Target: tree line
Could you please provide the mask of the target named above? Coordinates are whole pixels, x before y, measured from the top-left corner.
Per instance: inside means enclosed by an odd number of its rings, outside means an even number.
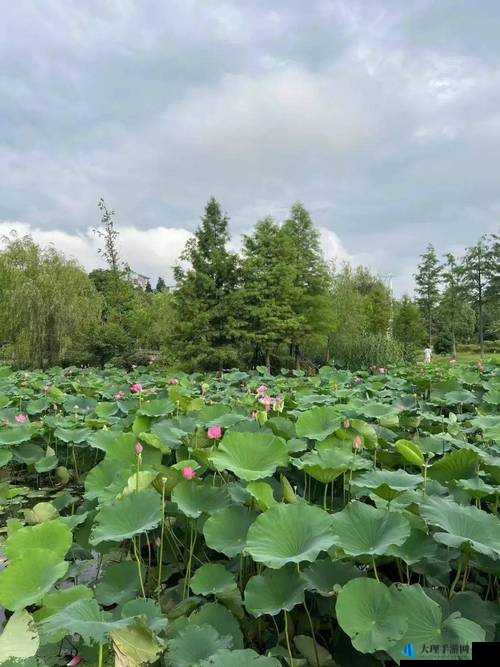
[[[176,286],[169,290],[160,277],[154,290],[149,283],[138,287],[131,268],[121,259],[115,213],[99,199],[100,223],[95,230],[106,267],[86,273],[74,260],[68,259],[54,247],[42,248],[30,237],[7,237],[0,253],[0,347],[3,361],[19,367],[33,368],[57,365],[134,364],[156,360],[191,371],[266,366],[273,369],[317,367],[330,360],[354,368],[382,365],[410,359],[427,343],[439,351],[455,353],[457,344],[477,339],[481,345],[498,337],[498,243],[495,236],[483,237],[459,259],[448,253],[442,262],[431,245],[422,256],[415,275],[415,299],[407,295],[397,301],[385,281],[366,268],[327,263],[323,257],[319,233],[303,204],[295,203],[284,221],[264,217],[244,239],[240,253],[230,251],[229,219],[213,197],[206,205],[201,221],[174,268]]]

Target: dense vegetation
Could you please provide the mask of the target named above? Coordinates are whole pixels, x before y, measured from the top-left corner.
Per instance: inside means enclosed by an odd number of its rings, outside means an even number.
[[[312,377],[296,370],[274,377],[262,366],[255,371],[171,376],[156,368],[86,370],[72,368],[30,372],[0,368],[0,500],[4,526],[1,549],[6,567],[0,574],[0,604],[7,609],[7,622],[0,640],[0,665],[34,667],[70,664],[134,666],[152,664],[174,667],[357,666],[398,663],[405,657],[470,659],[473,643],[494,639],[500,614],[496,605],[500,552],[500,523],[497,516],[500,475],[500,380],[495,366],[449,364],[403,367],[356,373],[325,366]]]
[[[6,239],[0,255],[0,351],[5,362],[19,368],[47,368],[54,365],[136,364],[160,356],[165,363],[188,371],[211,370],[234,367],[253,368],[259,363],[278,372],[282,368],[317,368],[331,359],[353,370],[410,360],[429,341],[437,352],[455,353],[457,344],[478,342],[480,352],[495,350],[498,336],[498,243],[496,237],[483,237],[459,259],[448,254],[442,264],[430,245],[416,270],[416,300],[406,296],[396,301],[386,283],[366,269],[327,265],[323,257],[318,232],[303,205],[295,204],[281,225],[270,217],[260,221],[244,240],[240,254],[229,251],[228,220],[217,201],[209,200],[199,227],[188,244],[175,271],[176,285],[168,289],[161,277],[154,291],[148,282],[144,289],[134,282],[134,273],[120,258],[118,233],[113,212],[100,200],[101,223],[96,232],[107,267],[87,274],[73,261],[66,260],[55,248],[41,249],[30,237]]]

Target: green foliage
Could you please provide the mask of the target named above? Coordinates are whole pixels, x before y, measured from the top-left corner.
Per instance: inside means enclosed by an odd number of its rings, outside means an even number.
[[[88,277],[80,266],[73,260],[68,260],[54,248],[42,249],[29,236],[21,238],[13,237],[6,239],[6,246],[0,253],[0,340],[5,344],[4,355],[11,357],[16,366],[36,368],[85,360],[92,329],[98,320],[100,309],[100,301]]]
[[[175,308],[176,318],[173,337],[173,344],[180,360],[193,369],[215,369],[234,364],[238,357],[238,296],[237,289],[239,277],[237,256],[225,248],[229,241],[228,218],[222,212],[219,204],[213,197],[207,204],[200,226],[187,244],[180,260],[189,263],[188,268],[182,268],[179,264],[175,269],[177,288],[175,294]]]
[[[440,294],[439,289],[442,269],[433,245],[429,244],[425,252],[421,257],[421,261],[418,267],[415,275],[416,291],[418,298],[418,302],[424,318],[427,330],[429,347],[432,347],[432,338],[434,330],[434,325],[435,313],[438,303]]]

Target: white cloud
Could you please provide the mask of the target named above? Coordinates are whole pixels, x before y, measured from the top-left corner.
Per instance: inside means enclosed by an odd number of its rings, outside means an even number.
[[[161,274],[169,284],[173,282],[172,269],[191,234],[187,229],[158,227],[150,229],[139,229],[132,226],[120,228],[119,245],[121,257],[137,272],[149,276],[154,280]],[[88,271],[98,267],[103,267],[104,263],[98,252],[99,243],[90,228],[80,234],[57,230],[42,229],[20,222],[1,221],[0,226],[0,237],[9,236],[13,231],[19,236],[29,235],[43,247],[52,244],[69,258],[75,259]]]

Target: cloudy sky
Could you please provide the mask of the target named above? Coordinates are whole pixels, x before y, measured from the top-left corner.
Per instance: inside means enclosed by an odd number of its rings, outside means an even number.
[[[150,276],[166,275],[199,219],[207,198],[216,196],[230,216],[234,244],[264,214],[283,220],[292,202],[302,200],[321,229],[326,254],[393,274],[396,292],[411,289],[414,267],[427,242],[433,242],[440,252],[462,249],[498,226],[500,207],[500,3],[496,0],[85,0],[18,0],[2,3],[0,39],[0,232],[30,233],[44,243],[52,242],[90,268],[99,264],[91,228],[98,222],[97,198],[102,195],[117,212],[123,254],[135,269]]]

